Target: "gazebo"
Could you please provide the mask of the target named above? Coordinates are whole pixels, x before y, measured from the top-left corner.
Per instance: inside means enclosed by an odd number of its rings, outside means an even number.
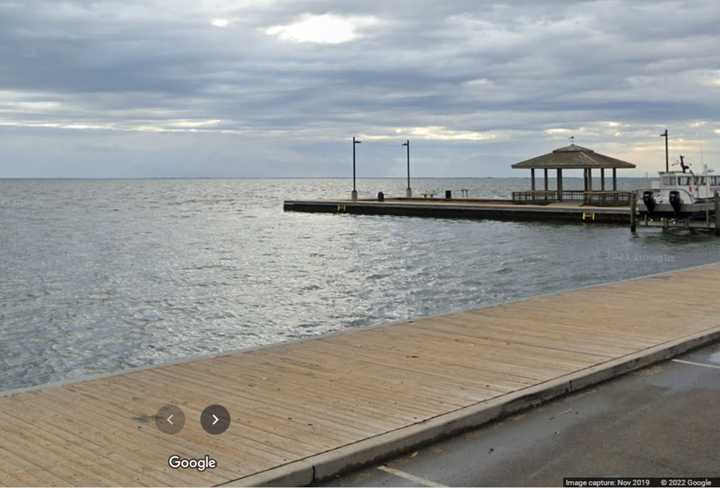
[[[523,202],[536,201],[544,201],[582,200],[588,203],[592,202],[601,203],[626,203],[630,197],[630,192],[617,192],[617,168],[636,168],[634,164],[601,154],[587,148],[572,144],[556,149],[549,153],[511,165],[515,169],[530,169],[531,175],[531,192],[513,192],[513,201]],[[584,176],[584,191],[563,191],[563,170],[582,169]],[[544,190],[536,191],[535,169],[542,169],[544,173]],[[592,169],[599,169],[601,181],[600,191],[594,191],[592,184]],[[548,169],[556,169],[556,190],[548,190]],[[612,191],[606,191],[605,169],[612,169]]]

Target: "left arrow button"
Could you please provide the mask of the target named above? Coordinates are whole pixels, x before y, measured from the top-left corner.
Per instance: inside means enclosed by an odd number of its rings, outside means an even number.
[[[158,429],[162,432],[168,434],[176,434],[183,429],[185,422],[185,416],[183,411],[178,407],[174,405],[165,405],[159,409],[155,417],[155,422]]]

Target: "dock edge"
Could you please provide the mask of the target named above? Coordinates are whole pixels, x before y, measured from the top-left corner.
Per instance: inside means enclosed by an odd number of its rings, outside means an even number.
[[[666,360],[689,351],[720,340],[720,325],[699,333],[651,347],[644,350],[577,371],[568,375],[437,416],[424,421],[381,434],[316,455],[221,484],[220,486],[305,486],[388,459],[403,453],[484,425],[560,397],[595,385]]]

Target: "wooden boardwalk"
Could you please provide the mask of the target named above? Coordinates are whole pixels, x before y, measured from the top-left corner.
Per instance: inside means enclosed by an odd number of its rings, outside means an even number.
[[[128,372],[87,381],[20,392],[0,397],[0,485],[197,485],[220,484],[367,439],[540,384],[668,342],[719,329],[717,297],[720,293],[720,265],[709,266],[551,295],[466,312],[365,329],[190,362]],[[203,432],[199,422],[200,413],[208,404],[222,403],[232,414],[232,427],[216,437]],[[161,433],[151,419],[163,404],[175,404],[184,410],[187,420],[184,430],[175,435]],[[170,470],[166,463],[171,453],[195,458],[208,454],[218,460],[218,469],[204,472]]]
[[[382,202],[375,200],[326,200],[304,201],[289,200],[284,202],[284,210],[317,213],[342,213],[372,215],[388,215],[444,218],[487,219],[513,221],[551,221],[573,223],[585,223],[628,224],[630,220],[630,208],[626,206],[605,207],[581,205],[581,202],[568,202],[550,203],[546,205],[530,204],[515,204],[506,200],[483,200],[461,199],[445,200],[437,199],[386,199]]]

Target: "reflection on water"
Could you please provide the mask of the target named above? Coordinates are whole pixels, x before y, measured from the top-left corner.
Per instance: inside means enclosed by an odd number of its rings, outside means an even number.
[[[718,260],[718,242],[714,238],[671,235],[649,230],[634,239],[625,227],[290,213],[282,212],[282,199],[339,197],[347,194],[348,180],[286,180],[0,181],[0,277],[0,390],[167,361],[198,354],[210,354],[328,332],[344,328],[477,307],[536,294],[626,278]],[[469,188],[472,196],[506,197],[510,191],[527,188],[523,179],[418,180],[417,191]],[[366,196],[381,191],[402,195],[405,181],[400,180],[362,180]]]

